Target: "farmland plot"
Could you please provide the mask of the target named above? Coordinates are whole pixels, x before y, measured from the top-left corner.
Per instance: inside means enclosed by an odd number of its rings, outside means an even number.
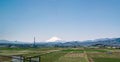
[[[60,58],[60,57],[65,55],[66,53],[58,51],[59,52],[54,52],[46,54],[41,56],[41,62],[54,62]]]
[[[89,59],[91,59],[95,62],[120,62],[120,52],[99,52],[97,53],[88,53]]]
[[[86,58],[85,60],[85,54],[84,56],[83,50],[77,49],[66,49],[58,52],[54,52],[49,54],[47,54],[41,57],[42,59],[42,61],[40,62],[87,62]]]
[[[84,56],[84,53],[74,53],[70,52],[72,53],[67,53],[67,54],[59,58],[60,59],[55,62],[87,62]]]

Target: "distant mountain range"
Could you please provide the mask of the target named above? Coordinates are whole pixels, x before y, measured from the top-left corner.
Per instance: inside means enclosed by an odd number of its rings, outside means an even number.
[[[18,41],[14,41],[4,40],[0,40],[0,44],[25,44],[25,42]]]
[[[104,38],[102,39],[91,40],[81,41],[60,41],[60,40],[53,42],[38,42],[34,44],[38,47],[76,47],[85,46],[83,47],[92,46],[101,46],[99,47],[111,46],[120,47],[120,38]],[[12,41],[4,40],[0,40],[0,45],[3,44],[28,44],[32,45],[32,43],[28,43],[17,41]]]

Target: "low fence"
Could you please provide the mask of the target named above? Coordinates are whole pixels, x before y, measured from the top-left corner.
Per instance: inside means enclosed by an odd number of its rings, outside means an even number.
[[[41,56],[36,56],[30,57],[26,57],[19,55],[10,56],[6,56],[0,55],[0,62],[41,62]]]

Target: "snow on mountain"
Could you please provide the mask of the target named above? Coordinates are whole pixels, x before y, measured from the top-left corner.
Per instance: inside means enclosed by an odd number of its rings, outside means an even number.
[[[49,42],[61,41],[62,39],[57,37],[53,37],[49,39],[46,41]]]

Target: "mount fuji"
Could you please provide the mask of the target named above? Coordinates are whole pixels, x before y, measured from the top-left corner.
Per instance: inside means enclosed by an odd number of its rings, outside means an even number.
[[[49,39],[45,41],[48,42],[55,42],[62,41],[62,39],[57,37],[52,37]]]

